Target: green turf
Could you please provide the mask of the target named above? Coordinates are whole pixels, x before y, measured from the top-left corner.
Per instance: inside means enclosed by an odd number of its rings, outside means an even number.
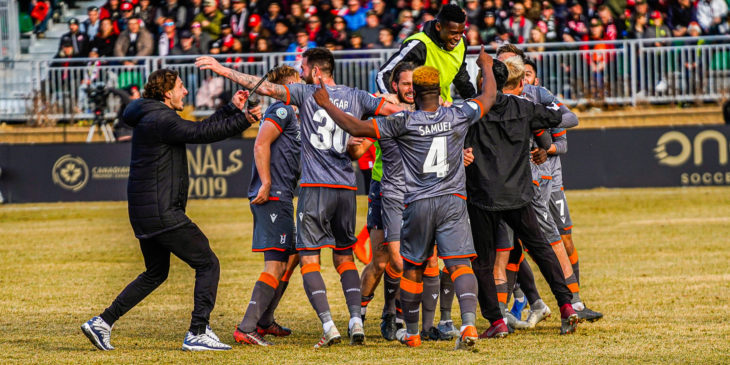
[[[274,340],[276,347],[258,348],[237,346],[225,353],[186,353],[179,351],[192,308],[193,271],[174,257],[168,281],[115,324],[111,342],[118,350],[106,353],[95,350],[78,328],[89,317],[99,314],[128,282],[143,270],[141,254],[128,222],[125,202],[0,205],[0,351],[0,363],[346,363],[519,363],[730,363],[730,190],[726,188],[689,188],[570,191],[568,197],[575,226],[574,239],[580,257],[583,300],[592,308],[606,313],[602,322],[581,324],[576,335],[558,336],[557,307],[541,276],[537,285],[555,315],[532,330],[521,332],[502,340],[484,340],[477,343],[478,353],[453,352],[451,342],[426,343],[416,350],[380,339],[377,315],[382,305],[382,287],[370,307],[370,318],[366,323],[366,346],[352,347],[343,344],[327,349],[313,350],[322,329],[302,290],[300,275],[296,272],[276,314],[279,322],[294,329],[292,337]],[[227,343],[233,343],[232,330],[242,317],[253,284],[263,266],[262,255],[250,253],[252,220],[246,199],[190,201],[188,212],[209,238],[222,266],[217,305],[210,320],[213,328]],[[336,324],[345,334],[347,322],[346,308],[337,275],[326,252],[322,265]],[[358,228],[365,223],[366,198],[358,199]],[[478,320],[479,330],[485,330],[485,320]]]

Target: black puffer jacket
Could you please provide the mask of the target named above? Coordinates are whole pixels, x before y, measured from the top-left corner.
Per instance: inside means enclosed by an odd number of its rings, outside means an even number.
[[[233,105],[229,104],[204,121],[192,122],[181,118],[175,111],[159,101],[150,99],[138,99],[131,103],[125,110],[123,118],[128,125],[134,127],[127,194],[130,222],[138,239],[149,238],[161,233],[172,230],[191,221],[185,214],[189,181],[186,151],[186,143],[212,143],[239,134],[250,126],[244,114]]]

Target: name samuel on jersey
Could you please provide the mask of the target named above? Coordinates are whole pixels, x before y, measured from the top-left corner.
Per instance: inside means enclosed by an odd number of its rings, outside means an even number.
[[[419,126],[418,129],[421,136],[429,134],[433,134],[440,133],[446,131],[452,130],[452,122],[441,122],[439,123],[433,124],[429,126]]]

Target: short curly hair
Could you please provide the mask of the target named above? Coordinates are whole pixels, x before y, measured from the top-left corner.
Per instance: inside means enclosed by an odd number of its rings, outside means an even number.
[[[499,47],[496,52],[496,56],[499,57],[501,54],[506,53],[513,53],[518,56],[522,57],[526,57],[523,51],[519,48],[513,44],[506,44]]]
[[[457,5],[453,4],[445,4],[441,9],[436,18],[439,23],[444,24],[449,22],[460,23],[466,23],[466,15],[463,9]]]
[[[149,75],[147,82],[144,87],[143,97],[146,98],[164,101],[164,94],[173,89],[179,76],[178,72],[170,69],[160,69],[153,72]]]
[[[284,65],[274,68],[267,76],[267,81],[277,84],[286,84],[292,77],[296,80],[299,74],[297,70],[289,66]]]

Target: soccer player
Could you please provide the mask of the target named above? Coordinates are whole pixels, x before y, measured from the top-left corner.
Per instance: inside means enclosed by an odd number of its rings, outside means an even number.
[[[464,34],[466,16],[464,12],[458,5],[446,4],[441,9],[435,20],[427,22],[423,25],[423,31],[415,34],[405,40],[401,46],[400,50],[381,66],[376,78],[377,84],[381,93],[389,93],[388,81],[391,73],[400,62],[410,62],[418,66],[424,65],[433,67],[439,70],[440,84],[440,95],[442,99],[450,104],[452,100],[450,88],[452,83],[462,98],[470,98],[475,95],[476,91],[470,80],[466,67],[466,38]]]
[[[485,74],[483,88],[485,92],[474,99],[451,107],[440,107],[439,102],[440,87],[438,70],[429,66],[422,66],[413,71],[413,80],[417,111],[404,111],[385,118],[374,118],[371,123],[362,122],[338,109],[331,101],[324,84],[314,95],[316,102],[324,108],[340,126],[353,135],[378,138],[380,140],[395,139],[402,156],[406,190],[404,196],[405,207],[401,235],[401,255],[404,261],[404,272],[400,284],[402,305],[407,328],[399,330],[397,336],[399,341],[411,347],[420,346],[421,340],[418,328],[419,307],[423,288],[422,278],[424,263],[433,251],[434,242],[452,277],[461,309],[462,327],[456,342],[456,349],[472,348],[478,337],[476,326],[477,283],[468,259],[475,256],[472,238],[469,231],[466,208],[463,157],[462,149],[468,127],[477,122],[494,103],[496,92],[496,85],[491,70],[492,59],[482,49],[477,62]]]
[[[299,122],[294,108],[279,101],[267,107],[254,146],[254,162],[248,194],[250,201],[250,206],[254,219],[252,251],[264,253],[264,270],[255,284],[248,307],[242,320],[234,332],[234,341],[244,344],[267,346],[273,344],[262,337],[267,334],[277,336],[288,336],[292,330],[281,326],[274,319],[274,312],[287,286],[291,275],[299,260],[294,245],[295,226],[294,221],[293,196],[300,175],[300,147],[301,143]],[[280,66],[268,74],[267,81],[282,85],[300,83],[301,79],[297,71],[290,66]]]
[[[301,271],[305,291],[322,324],[324,334],[314,348],[324,347],[340,342],[341,336],[332,319],[326,295],[326,287],[320,272],[320,249],[333,248],[333,264],[337,269],[350,314],[348,329],[351,344],[363,344],[365,337],[361,318],[360,281],[353,258],[352,247],[356,241],[354,234],[356,210],[355,199],[356,186],[355,173],[347,149],[348,134],[335,124],[327,112],[319,107],[311,96],[318,87],[312,84],[315,77],[322,79],[331,90],[334,103],[340,108],[358,118],[367,115],[389,114],[400,109],[363,91],[335,84],[333,77],[334,58],[331,52],[324,48],[312,48],[302,53],[301,76],[309,85],[293,84],[284,86],[264,81],[256,93],[272,97],[299,108],[303,140],[301,152],[302,169],[301,188],[297,210],[298,217],[296,248],[300,255]],[[196,59],[196,65],[203,69],[209,69],[238,83],[245,88],[252,88],[261,78],[223,67],[213,57],[203,56]]]
[[[131,159],[127,192],[130,221],[136,237],[139,239],[146,270],[127,286],[104,312],[80,326],[83,332],[99,350],[113,350],[110,340],[112,325],[166,280],[169,270],[171,252],[195,270],[194,307],[190,324],[181,349],[191,351],[228,350],[232,348],[221,341],[209,327],[210,313],[214,308],[220,271],[219,261],[211,249],[207,238],[185,213],[189,180],[185,143],[211,143],[237,135],[251,125],[241,110],[248,96],[242,91],[236,92],[231,102],[204,121],[196,123],[182,119],[176,112],[183,109],[183,101],[187,91],[175,70],[161,69],[150,74],[142,98],[133,101],[125,110],[123,117],[125,123],[133,127]]]

